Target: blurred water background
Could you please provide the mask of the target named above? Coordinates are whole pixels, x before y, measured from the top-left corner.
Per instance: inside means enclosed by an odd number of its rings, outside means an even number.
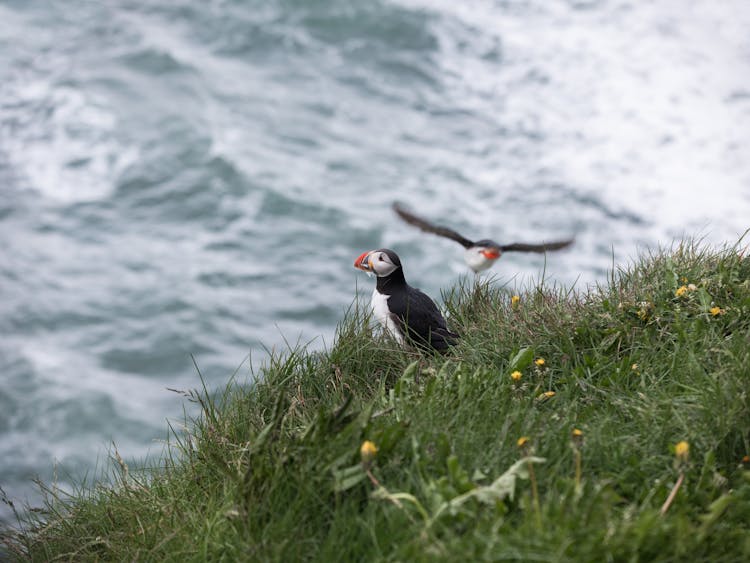
[[[32,477],[62,485],[99,474],[113,442],[129,462],[161,453],[169,419],[180,423],[186,402],[167,388],[190,389],[200,385],[189,354],[193,354],[210,388],[221,388],[239,366],[239,380],[249,378],[248,355],[259,366],[269,350],[302,341],[317,349],[331,344],[336,324],[357,292],[369,295],[373,282],[351,268],[356,255],[385,245],[401,253],[408,281],[435,296],[466,273],[460,246],[401,225],[388,207],[395,200],[470,237],[532,242],[577,235],[574,249],[546,256],[508,254],[493,268],[497,284],[523,285],[541,276],[583,289],[638,253],[688,234],[713,244],[734,243],[750,225],[750,9],[748,1],[378,0],[108,0],[0,0],[0,485],[14,501],[39,502]],[[1,505],[0,519],[11,518],[7,505]]]

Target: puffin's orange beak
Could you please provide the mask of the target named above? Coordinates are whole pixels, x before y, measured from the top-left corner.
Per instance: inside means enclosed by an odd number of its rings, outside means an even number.
[[[487,249],[482,251],[482,253],[487,259],[494,260],[500,257],[500,251],[495,249]]]
[[[354,267],[367,272],[372,271],[370,264],[369,257],[372,251],[366,251],[357,258],[354,263]]]

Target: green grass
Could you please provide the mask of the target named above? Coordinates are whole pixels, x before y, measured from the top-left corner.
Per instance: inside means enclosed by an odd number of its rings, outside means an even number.
[[[750,262],[732,248],[717,251],[687,244],[652,254],[613,274],[608,282],[583,294],[553,287],[531,287],[514,305],[507,290],[488,283],[458,285],[444,296],[452,327],[463,335],[460,344],[445,357],[404,350],[368,329],[366,315],[355,304],[340,324],[334,346],[326,352],[307,352],[303,347],[271,359],[255,385],[231,384],[221,393],[193,392],[191,398],[200,402],[203,414],[183,432],[176,431],[161,466],[135,471],[114,463],[116,484],[83,488],[69,499],[50,491],[44,512],[32,512],[19,530],[4,533],[10,555],[35,561],[100,560],[207,561],[223,560],[560,561],[750,561],[750,463],[750,382]],[[369,439],[380,449],[370,465],[360,462],[360,445]],[[690,444],[689,458],[677,459],[673,445],[684,440]],[[683,480],[670,503],[664,504],[679,479]],[[581,479],[576,479],[576,455],[581,459]],[[516,369],[523,374],[518,382],[509,376]]]

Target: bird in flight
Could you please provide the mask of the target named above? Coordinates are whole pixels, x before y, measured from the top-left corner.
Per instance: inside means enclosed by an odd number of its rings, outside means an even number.
[[[433,300],[420,290],[407,284],[399,257],[395,252],[389,249],[380,249],[362,253],[354,262],[354,267],[377,276],[376,288],[373,293],[371,303],[374,315],[383,327],[401,344],[407,342],[423,349],[443,351],[455,343],[460,336],[447,328],[446,322]]]
[[[548,251],[559,250],[570,246],[575,240],[571,238],[563,240],[536,244],[522,243],[500,244],[490,239],[483,239],[475,241],[468,239],[457,232],[447,227],[435,225],[426,220],[415,215],[408,211],[398,203],[393,203],[392,207],[396,214],[407,223],[416,227],[423,231],[454,240],[465,248],[464,259],[469,266],[476,274],[491,267],[504,252],[529,252],[542,253]]]

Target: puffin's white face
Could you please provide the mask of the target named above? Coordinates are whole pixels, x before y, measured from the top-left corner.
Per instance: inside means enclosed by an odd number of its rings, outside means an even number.
[[[500,256],[501,252],[498,248],[482,246],[475,246],[468,248],[465,252],[465,261],[474,272],[479,272],[490,268]]]
[[[354,264],[355,267],[369,273],[373,273],[378,277],[387,277],[401,266],[394,263],[390,256],[385,252],[381,250],[376,250],[363,253],[358,257]]]

